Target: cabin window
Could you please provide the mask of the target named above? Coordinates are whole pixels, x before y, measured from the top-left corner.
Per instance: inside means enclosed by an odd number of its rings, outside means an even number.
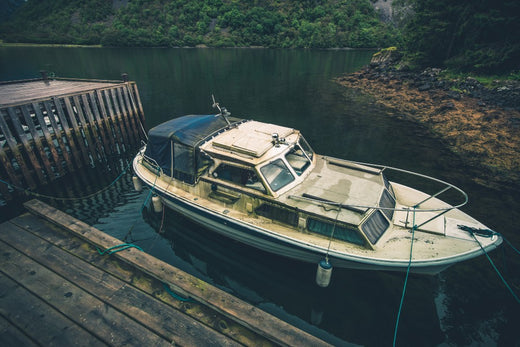
[[[263,204],[255,209],[256,214],[274,220],[296,227],[298,224],[298,215],[295,211],[273,205],[269,204]]]
[[[274,192],[279,190],[294,180],[295,178],[287,167],[282,159],[278,159],[260,168],[261,172],[267,181],[269,185]]]
[[[391,194],[388,190],[384,189],[380,199],[379,205],[380,207],[384,207],[386,209],[381,210],[387,217],[390,221],[391,221],[393,217],[395,204],[395,200]]]
[[[364,240],[357,229],[357,228],[340,225],[336,225],[335,228],[333,223],[325,222],[317,219],[311,218],[307,218],[307,229],[310,231],[329,237],[331,236],[333,229],[334,231],[333,239],[341,240],[360,245],[364,245]]]
[[[286,160],[296,173],[299,177],[303,173],[310,164],[309,160],[302,150],[299,145],[295,145],[293,149],[286,155]]]
[[[395,193],[394,193],[392,185],[390,183],[385,175],[383,175],[383,179],[385,186],[388,190],[392,196],[393,197],[395,198]]]
[[[174,143],[174,166],[173,164],[174,174],[173,172],[174,177],[183,181],[191,183],[194,183],[194,167],[195,169],[194,161],[194,157],[193,148],[188,146],[183,145],[178,143]]]
[[[253,170],[223,163],[213,172],[213,177],[220,179],[250,188],[258,190],[264,193],[267,191],[264,186],[258,177],[258,175]]]
[[[390,226],[388,221],[380,210],[375,210],[365,222],[361,225],[361,229],[367,237],[372,244],[375,244],[386,230]]]

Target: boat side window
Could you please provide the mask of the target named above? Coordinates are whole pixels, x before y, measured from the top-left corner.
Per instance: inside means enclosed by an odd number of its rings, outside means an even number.
[[[277,159],[272,162],[260,168],[260,171],[265,178],[269,185],[273,191],[277,191],[285,186],[294,180],[295,178],[287,167],[282,159]]]
[[[231,165],[223,163],[218,166],[218,167],[213,173],[213,177],[237,184],[243,186],[261,191],[261,192],[266,193],[266,189],[260,180],[257,175],[253,170]]]
[[[298,224],[298,215],[295,211],[273,205],[272,204],[264,203],[255,209],[256,214],[296,227]]]
[[[394,198],[388,190],[384,189],[382,194],[380,198],[379,206],[385,208],[382,211],[387,217],[390,221],[392,221],[395,205],[396,203]]]
[[[174,157],[173,176],[176,178],[186,182],[193,183],[195,179],[195,174],[194,155],[193,148],[188,146],[183,145],[178,143],[174,143]]]
[[[364,245],[365,242],[363,238],[359,233],[358,229],[354,227],[350,227],[341,225],[336,225],[334,228],[334,224],[309,217],[307,220],[307,229],[310,231],[329,237],[331,236],[333,229],[334,231],[333,238],[349,242],[355,244],[360,245]]]
[[[299,145],[295,145],[290,152],[286,154],[286,159],[289,164],[294,170],[299,177],[307,168],[310,164],[310,161],[304,153],[302,149]]]
[[[375,210],[369,218],[361,225],[361,229],[370,241],[373,244],[377,244],[376,243],[389,226],[390,224],[383,214],[380,210]]]

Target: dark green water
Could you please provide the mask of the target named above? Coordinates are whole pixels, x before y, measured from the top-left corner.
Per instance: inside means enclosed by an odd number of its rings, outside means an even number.
[[[460,160],[418,125],[390,117],[387,110],[376,105],[370,97],[339,86],[332,80],[341,74],[356,71],[369,62],[372,51],[336,51],[219,49],[0,48],[0,81],[38,77],[39,70],[46,70],[62,77],[117,79],[125,71],[138,85],[149,128],[175,116],[193,113],[211,113],[211,94],[235,116],[271,122],[300,129],[317,152],[343,158],[395,166],[434,176],[463,188],[469,194],[470,202],[464,209],[495,230],[502,233],[519,249],[520,241],[518,224],[520,207],[518,189],[492,189],[473,183],[478,170],[465,167]],[[304,264],[261,252],[217,236],[172,213],[157,215],[142,207],[148,192],[133,192],[130,172],[108,190],[92,198],[65,203],[53,200],[48,202],[114,236],[137,244],[149,253],[208,281],[276,315],[337,345],[350,343],[373,346],[392,345],[405,274],[334,269],[332,285],[324,290],[314,284],[315,264]],[[482,257],[457,265],[437,276],[409,276],[397,337],[398,346],[475,345],[519,345],[520,307],[506,289],[486,258]],[[68,197],[84,195],[109,184],[118,174],[101,172],[91,171],[85,185],[66,180],[44,191],[50,195],[66,188]],[[505,246],[491,254],[492,259],[519,296],[520,292],[520,256]],[[164,233],[158,234],[162,223]]]

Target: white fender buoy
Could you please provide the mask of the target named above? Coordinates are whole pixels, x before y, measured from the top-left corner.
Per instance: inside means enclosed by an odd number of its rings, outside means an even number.
[[[327,287],[330,283],[332,272],[332,266],[328,261],[327,259],[322,259],[318,264],[316,275],[316,284],[321,287]]]
[[[162,212],[162,207],[163,209],[162,203],[160,197],[155,195],[155,196],[152,197],[152,203],[154,212],[158,213],[161,212]]]
[[[141,192],[142,190],[142,183],[140,179],[136,176],[133,176],[132,179],[134,187],[134,188],[137,192]]]

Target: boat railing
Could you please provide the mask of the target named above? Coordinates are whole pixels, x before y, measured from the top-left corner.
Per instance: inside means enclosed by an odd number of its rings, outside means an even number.
[[[154,159],[147,156],[143,153],[142,156],[142,164],[150,170],[155,172],[160,175],[159,176],[163,174],[164,173],[162,168]]]
[[[467,204],[468,200],[468,195],[460,188],[450,183],[427,175],[403,169],[382,165],[352,161],[348,161],[349,163],[371,167],[380,169],[380,175],[388,171],[395,171],[424,179],[428,181],[436,182],[444,186],[440,190],[433,194],[428,194],[428,196],[422,200],[405,208],[388,208],[371,206],[357,205],[352,207],[365,208],[371,208],[386,209],[398,211],[406,211],[414,208],[418,211],[427,212],[441,212],[459,208]],[[421,205],[434,198],[435,198],[451,189],[459,193],[459,194],[463,201],[452,205],[447,203],[448,206],[444,207],[430,208],[421,208]]]
[[[356,169],[359,167],[364,168],[363,171],[370,173],[370,170],[366,170],[366,167],[374,168],[373,175],[382,175],[386,172],[393,171],[417,177],[426,181],[435,182],[442,186],[439,190],[432,194],[421,191],[428,196],[415,203],[408,204],[408,206],[390,207],[349,204],[349,209],[366,210],[372,209],[379,210],[386,210],[407,212],[407,219],[409,213],[414,213],[429,212],[435,215],[415,227],[419,228],[424,225],[452,210],[457,209],[467,204],[468,200],[468,195],[461,189],[450,183],[430,176],[407,170],[384,165],[344,160],[334,158],[335,163]],[[462,201],[456,204],[452,204],[441,200],[444,206],[429,206],[423,207],[427,202],[438,197],[449,190],[453,190],[457,192]],[[308,201],[314,200],[318,204],[325,204],[331,206],[341,205],[343,208],[348,204],[333,201],[326,201],[313,199],[308,196],[304,198]],[[415,189],[407,184],[408,187]]]

